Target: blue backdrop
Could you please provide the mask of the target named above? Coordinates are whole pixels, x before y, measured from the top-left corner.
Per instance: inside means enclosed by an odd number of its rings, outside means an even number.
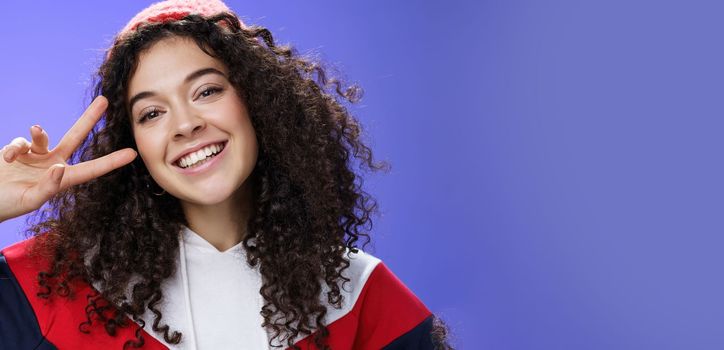
[[[370,177],[365,184],[380,201],[382,214],[374,227],[374,254],[383,259],[414,292],[452,327],[457,347],[467,349],[724,349],[724,259],[723,140],[724,50],[722,43],[724,3],[717,1],[618,1],[387,1],[227,1],[247,22],[269,27],[280,41],[293,43],[302,53],[315,53],[365,88],[366,95],[354,112],[362,120],[376,155],[393,163],[391,174]],[[115,32],[149,2],[37,1],[5,3],[0,29],[0,98],[2,109],[1,142],[28,135],[29,126],[41,123],[55,143],[87,105],[89,79]],[[22,218],[0,224],[0,247],[21,239]]]

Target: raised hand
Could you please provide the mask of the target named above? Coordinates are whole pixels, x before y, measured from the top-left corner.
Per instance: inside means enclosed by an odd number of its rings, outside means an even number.
[[[87,136],[107,107],[108,102],[105,97],[99,96],[89,106],[52,151],[48,149],[48,134],[38,126],[30,127],[32,142],[22,138],[17,138],[0,150],[0,218],[0,222],[12,218],[25,214],[39,208],[54,195],[67,188],[91,180],[130,163],[137,155],[133,149],[126,148],[93,160],[69,166],[66,162]]]

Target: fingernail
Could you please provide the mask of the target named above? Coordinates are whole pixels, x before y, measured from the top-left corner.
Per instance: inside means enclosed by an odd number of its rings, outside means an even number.
[[[8,151],[7,152],[6,154],[8,159],[12,159],[15,155],[15,150],[12,149]]]
[[[43,130],[40,126],[36,124],[36,125],[31,126],[37,130],[37,131],[42,132]]]

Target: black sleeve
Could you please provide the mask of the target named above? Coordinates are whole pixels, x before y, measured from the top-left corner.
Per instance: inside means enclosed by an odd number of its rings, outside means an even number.
[[[25,350],[54,350],[57,349],[42,336],[34,311],[12,272],[4,256],[0,253],[0,349]]]
[[[410,350],[414,349],[427,350],[434,350],[431,333],[432,331],[432,327],[433,315],[430,315],[414,328],[401,336],[383,348],[386,350]]]

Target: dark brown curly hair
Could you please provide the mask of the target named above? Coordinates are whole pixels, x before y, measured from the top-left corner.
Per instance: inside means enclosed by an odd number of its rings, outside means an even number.
[[[108,97],[109,105],[102,119],[70,161],[87,161],[127,147],[136,149],[126,102],[128,83],[138,63],[139,55],[160,40],[176,36],[191,39],[206,53],[224,63],[229,70],[229,79],[247,105],[259,144],[259,156],[252,175],[253,207],[243,242],[250,265],[259,267],[263,283],[260,292],[265,301],[261,311],[265,327],[274,338],[293,347],[295,337],[315,333],[314,342],[321,350],[330,348],[324,343],[330,333],[323,323],[327,309],[319,300],[323,282],[329,287],[325,300],[332,306],[341,307],[340,284],[349,280],[341,274],[350,265],[343,253],[370,243],[371,217],[378,209],[375,200],[363,190],[361,172],[389,169],[387,163],[375,161],[370,148],[361,140],[361,126],[344,105],[359,100],[362,91],[354,85],[347,88],[338,80],[329,78],[321,64],[297,54],[293,48],[276,44],[270,31],[262,27],[242,25],[234,14],[224,13],[210,18],[190,15],[179,21],[144,25],[127,37],[117,38],[99,69],[93,94]],[[152,330],[163,333],[166,343],[178,344],[183,335],[164,322],[158,304],[164,298],[161,284],[176,271],[179,248],[178,236],[186,222],[178,200],[170,195],[156,196],[148,185],[154,183],[140,157],[130,164],[101,177],[69,189],[51,199],[46,207],[34,215],[27,233],[37,236],[36,251],[49,256],[50,268],[38,275],[43,298],[73,296],[73,280],[101,286],[102,293],[87,296],[86,321],[79,325],[79,331],[86,332],[89,325],[99,321],[112,337],[118,328],[127,326],[127,316],[145,326],[140,317],[148,307],[154,315]],[[135,338],[126,341],[123,348],[144,346],[144,339],[139,329]]]

